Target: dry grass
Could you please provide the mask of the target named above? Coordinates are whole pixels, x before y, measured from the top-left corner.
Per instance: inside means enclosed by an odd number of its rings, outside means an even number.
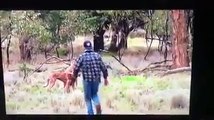
[[[152,111],[165,111],[166,114],[170,114],[172,110],[177,109],[183,111],[187,111],[184,113],[188,114],[188,110],[190,87],[185,88],[181,87],[185,84],[190,85],[189,80],[186,80],[180,83],[179,82],[175,83],[174,77],[173,77],[162,80],[155,78],[146,78],[146,80],[135,80],[131,82],[123,82],[121,85],[119,78],[111,79],[109,87],[101,87],[100,96],[101,94],[101,102],[105,104],[104,111],[109,109],[118,113],[149,113]],[[31,82],[27,83],[19,79],[20,82],[14,86],[14,85],[5,85],[6,97],[7,113],[15,113],[19,111],[19,113],[24,113],[29,110],[33,113],[40,110],[44,111],[47,110],[47,113],[65,113],[63,114],[72,113],[79,113],[80,111],[85,109],[85,106],[81,82],[79,82],[79,85],[76,90],[69,94],[63,94],[63,85],[59,82],[57,82],[57,85],[49,92],[42,87],[45,82],[45,74],[36,74],[30,78]],[[161,85],[159,84],[168,84],[168,86]],[[175,80],[180,82],[180,79]]]

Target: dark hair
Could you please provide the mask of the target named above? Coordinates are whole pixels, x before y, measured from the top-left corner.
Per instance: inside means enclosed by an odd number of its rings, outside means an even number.
[[[83,47],[84,46],[87,50],[88,48],[91,49],[92,47],[92,43],[88,40],[84,41]]]

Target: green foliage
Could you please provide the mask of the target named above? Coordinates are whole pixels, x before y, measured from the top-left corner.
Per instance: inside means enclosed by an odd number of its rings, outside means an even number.
[[[142,82],[146,80],[144,76],[122,76],[121,79],[125,81],[135,82],[133,81],[137,82],[135,81],[140,82],[138,81]]]
[[[155,10],[153,15],[151,19],[147,18],[147,22],[148,21],[150,22],[146,25],[146,29],[147,28],[149,33],[151,33],[151,27],[154,29],[152,29],[154,34],[158,34],[161,35],[165,34],[166,28],[166,23],[167,15],[169,11],[167,10]],[[168,18],[168,24],[167,28],[168,30],[168,34],[169,34],[171,30],[170,24],[169,20],[170,22],[170,18]],[[153,26],[152,27],[151,22],[153,22]]]
[[[50,11],[46,10],[29,10],[27,11],[0,11],[0,15],[1,21],[0,19],[2,33],[2,37],[7,36],[10,31],[11,31],[8,27],[9,23],[13,22],[12,23],[12,33],[21,36],[25,34],[33,37],[36,43],[34,47],[35,49],[44,48],[51,44],[64,44],[75,40],[75,35],[91,33],[95,32],[105,20],[109,19],[112,25],[117,25],[121,19],[127,19],[129,25],[134,24],[137,19],[145,21],[150,21],[146,27],[151,27],[151,22],[148,18],[147,14],[147,10],[75,10],[71,11],[55,10]],[[163,10],[157,10],[154,12],[153,19],[154,23],[153,30],[156,33],[161,33],[165,32],[165,25],[166,15],[167,11]]]
[[[101,23],[101,22],[103,18],[102,13],[95,14],[96,11],[92,10],[82,10],[78,11],[74,10],[76,11],[69,11],[68,16],[67,16],[70,21],[72,21],[71,24],[71,25],[73,29],[74,33],[79,34],[90,33],[96,30]]]
[[[61,43],[59,34],[60,28],[63,23],[62,23],[65,17],[64,17],[62,13],[61,15],[61,11],[57,11],[53,10],[55,11],[41,11],[39,12],[41,21],[42,21],[41,24],[47,31],[51,33],[51,42],[54,43]]]
[[[160,34],[164,34],[166,29],[166,24],[167,12],[169,11],[155,11],[154,16],[153,20],[154,18],[154,23],[155,23],[153,27],[153,29],[156,33]]]
[[[32,35],[38,35],[40,31],[41,27],[40,29],[39,21],[36,21],[35,18],[37,15],[38,14],[35,14],[31,11],[12,11],[11,15],[12,13],[11,19],[13,19],[13,22],[14,32],[19,35],[23,34]]]
[[[60,56],[64,56],[68,55],[69,51],[65,48],[59,48],[58,51]]]
[[[11,11],[0,11],[0,23],[1,27],[0,25],[1,34],[1,38],[5,39],[7,36],[8,38],[8,36],[11,32],[12,27],[11,22],[12,22],[11,17]]]

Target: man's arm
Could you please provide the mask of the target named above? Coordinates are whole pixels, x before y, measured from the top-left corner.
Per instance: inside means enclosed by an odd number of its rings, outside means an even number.
[[[100,55],[99,60],[100,58],[100,64],[101,70],[103,73],[104,80],[105,79],[107,79],[108,75],[108,71]]]
[[[77,61],[77,62],[74,67],[74,71],[73,72],[74,78],[77,78],[78,74],[79,71],[82,65],[82,56],[80,56]]]

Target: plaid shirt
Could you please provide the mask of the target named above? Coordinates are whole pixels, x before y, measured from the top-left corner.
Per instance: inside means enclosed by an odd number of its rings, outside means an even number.
[[[81,69],[83,77],[83,80],[90,81],[94,81],[96,80],[101,81],[101,71],[103,74],[104,79],[106,79],[108,75],[108,72],[106,67],[103,61],[102,60],[101,56],[97,53],[91,50],[85,50],[85,52],[81,55],[80,56],[78,59],[74,69],[74,75],[75,79],[77,77],[78,73],[80,70]]]

